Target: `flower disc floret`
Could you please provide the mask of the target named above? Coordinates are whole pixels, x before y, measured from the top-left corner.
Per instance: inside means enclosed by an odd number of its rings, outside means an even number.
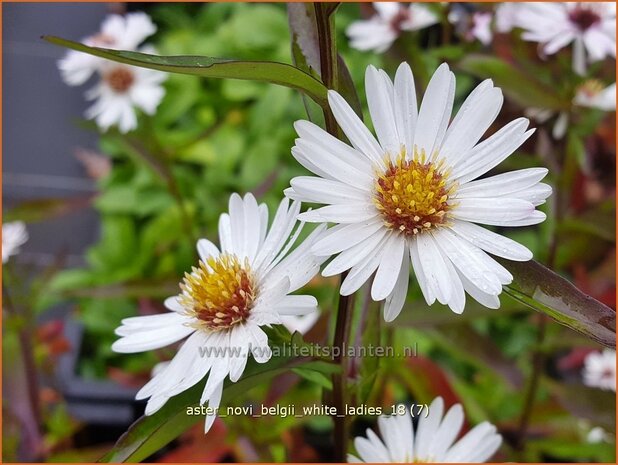
[[[212,331],[217,331],[228,329],[237,324],[243,322],[249,317],[255,297],[255,287],[247,259],[243,264],[235,255],[221,254],[218,258],[210,257],[205,263],[200,261],[198,267],[193,267],[191,274],[186,273],[184,281],[180,286],[183,292],[181,303],[198,319],[200,324]]]
[[[420,155],[415,151],[414,157],[410,160],[406,159],[405,152],[401,153],[394,162],[389,160],[385,171],[377,176],[374,201],[383,218],[384,224],[389,228],[398,231],[407,236],[414,235],[440,226],[446,223],[449,208],[448,199],[456,187],[448,183],[448,174],[445,170],[443,162],[427,160],[424,150]]]

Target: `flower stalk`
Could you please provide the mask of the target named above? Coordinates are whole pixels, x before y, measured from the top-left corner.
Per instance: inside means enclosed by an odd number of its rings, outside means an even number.
[[[333,417],[334,423],[334,442],[335,450],[333,459],[337,462],[345,462],[347,454],[347,445],[349,433],[349,424],[345,414],[348,395],[347,382],[349,364],[348,357],[343,351],[349,339],[355,295],[346,296],[340,295],[338,304],[333,346],[338,348],[337,356],[334,361],[341,369],[332,376],[333,391],[332,400],[338,414]],[[318,40],[322,83],[329,89],[337,89],[338,78],[336,38],[334,34],[334,14],[337,5],[325,3],[314,3]],[[340,131],[332,112],[325,108],[324,112],[325,124],[327,132],[336,137],[341,138]],[[346,279],[347,271],[340,275],[340,284]]]

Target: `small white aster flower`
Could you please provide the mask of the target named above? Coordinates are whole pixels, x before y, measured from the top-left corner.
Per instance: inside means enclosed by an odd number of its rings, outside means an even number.
[[[468,13],[465,8],[454,4],[448,16],[449,22],[455,26],[458,33],[462,37],[469,42],[477,40],[484,45],[488,45],[492,42],[493,35],[491,30],[492,14],[488,12],[478,12]]]
[[[106,130],[113,125],[118,125],[121,132],[127,132],[137,127],[136,107],[148,114],[153,114],[165,94],[161,84],[166,78],[166,74],[158,71],[124,65],[76,51],[70,51],[58,63],[64,81],[69,85],[75,86],[85,83],[92,75],[97,74],[100,78],[99,83],[85,94],[87,99],[96,101],[86,112],[86,118],[95,120],[101,129]],[[103,23],[101,32],[83,40],[86,45],[113,49],[154,53],[154,49],[148,45],[138,48],[141,42],[156,31],[156,27],[146,13],[130,13],[125,16],[109,15]]]
[[[20,246],[24,244],[29,238],[25,224],[19,220],[15,222],[5,223],[2,226],[2,262],[4,263],[8,262],[9,258],[19,253]]]
[[[578,87],[573,103],[577,105],[587,107],[599,109],[605,111],[615,111],[616,107],[616,82],[606,87],[599,81],[595,80],[588,80]]]
[[[606,432],[603,428],[597,426],[590,429],[590,430],[586,436],[586,441],[589,443],[594,443],[596,444],[604,442],[609,442],[612,436]]]
[[[362,51],[371,50],[380,53],[387,50],[403,31],[412,31],[422,29],[438,23],[439,19],[427,6],[419,3],[401,4],[397,2],[373,2],[376,14],[368,20],[359,20],[352,23],[347,29],[346,33],[349,38],[352,47]]]
[[[578,86],[576,93],[572,101],[573,105],[584,107],[592,108],[604,111],[615,111],[616,89],[615,83],[606,87],[599,81],[595,79],[590,79]],[[569,126],[569,114],[566,110],[558,113],[552,129],[552,136],[558,140],[562,139],[565,135]],[[527,117],[531,118],[539,123],[545,123],[557,114],[553,111],[545,108],[532,108],[525,109],[524,113]]]
[[[407,293],[411,267],[429,306],[437,300],[460,314],[465,307],[465,291],[486,307],[498,308],[502,285],[512,282],[512,275],[485,252],[519,262],[530,260],[533,254],[522,245],[473,223],[500,226],[526,226],[542,222],[547,216],[534,208],[551,194],[551,187],[539,182],[547,173],[546,168],[530,168],[476,180],[512,154],[532,133],[525,118],[516,119],[479,144],[479,140],[495,119],[503,103],[502,92],[488,79],[474,89],[449,126],[456,79],[445,63],[441,65],[431,79],[418,111],[412,69],[404,62],[397,71],[394,84],[384,72],[370,66],[366,73],[366,90],[369,109],[378,140],[369,131],[342,97],[336,91],[329,91],[328,97],[331,110],[352,147],[330,135],[307,120],[295,123],[298,135],[292,154],[302,165],[320,177],[303,176],[294,178],[285,194],[294,199],[328,205],[299,215],[303,221],[336,223],[312,248],[313,253],[325,256],[339,254],[323,270],[324,277],[350,270],[340,288],[342,296],[353,293],[376,272],[371,289],[372,298],[377,301],[385,299],[384,318],[390,322],[401,312]]]
[[[518,6],[516,25],[524,30],[522,39],[541,43],[544,54],[551,55],[573,42],[573,70],[579,74],[584,74],[587,60],[591,62],[602,60],[606,57],[616,57],[616,6],[614,2],[541,2],[537,3],[523,3]]]
[[[483,422],[472,429],[459,440],[455,441],[464,423],[464,413],[461,405],[457,404],[450,408],[443,418],[444,404],[442,398],[438,397],[430,404],[428,416],[420,416],[415,432],[410,413],[390,416],[382,415],[378,420],[379,431],[382,439],[370,429],[367,429],[367,437],[356,437],[353,443],[360,459],[349,453],[347,462],[384,463],[482,463],[491,458],[500,446],[502,439],[495,426],[487,422]]]
[[[269,231],[268,228],[268,207],[264,204],[258,205],[253,195],[248,194],[243,198],[234,193],[230,198],[229,214],[222,214],[219,223],[219,235],[221,250],[208,240],[200,239],[197,245],[200,260],[199,265],[186,274],[179,295],[166,299],[165,304],[170,312],[158,315],[126,318],[116,332],[121,338],[112,345],[115,352],[132,353],[157,349],[187,338],[169,364],[158,367],[153,378],[138,392],[136,399],[149,399],[145,410],[146,416],[155,413],[172,397],[190,388],[208,376],[200,402],[214,409],[219,407],[225,377],[235,382],[242,376],[250,352],[257,363],[265,363],[272,355],[266,334],[260,327],[281,323],[281,315],[303,315],[316,311],[317,301],[312,295],[288,295],[306,284],[318,271],[322,260],[309,253],[309,249],[324,228],[318,228],[290,253],[289,252],[300,232],[300,227],[292,234],[300,208],[300,202],[281,201]],[[209,429],[216,415],[207,415],[205,430]]]
[[[584,359],[583,379],[585,384],[590,387],[594,387],[606,390],[616,391],[616,351],[609,349],[604,349],[603,352],[592,352]]]

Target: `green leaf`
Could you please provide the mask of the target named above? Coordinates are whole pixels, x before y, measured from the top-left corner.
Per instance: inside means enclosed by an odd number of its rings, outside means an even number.
[[[121,63],[146,68],[173,73],[215,78],[241,79],[248,80],[263,81],[293,88],[305,93],[323,108],[327,108],[327,90],[323,84],[313,77],[291,65],[277,62],[246,61],[197,56],[158,56],[136,52],[120,51],[87,46],[83,44],[53,36],[44,36],[43,39],[51,43]]]
[[[197,385],[182,393],[172,398],[157,412],[150,416],[144,416],[137,420],[119,439],[113,449],[100,459],[100,462],[138,462],[147,458],[177,437],[198,421],[204,421],[204,416],[187,414],[188,409],[199,406],[198,401],[201,395],[204,382]],[[264,364],[260,364],[250,361],[241,380],[235,383],[226,382],[223,393],[222,406],[229,399],[233,398],[289,369],[299,367],[310,359],[287,357],[273,357],[270,361]]]
[[[568,109],[570,102],[562,100],[554,89],[539,81],[510,64],[498,58],[476,54],[470,54],[458,63],[458,68],[482,79],[491,78],[497,86],[502,88],[504,93],[523,107],[533,107],[560,110]]]
[[[549,316],[557,322],[585,335],[608,347],[616,348],[616,312],[609,307],[582,292],[567,280],[535,261],[521,262],[514,262],[502,259],[496,259],[513,274],[514,280],[512,284],[505,287],[505,292],[515,299],[533,309]]]

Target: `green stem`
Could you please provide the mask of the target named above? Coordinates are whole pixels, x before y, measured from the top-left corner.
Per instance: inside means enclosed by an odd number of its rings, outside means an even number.
[[[332,401],[336,409],[337,415],[333,417],[334,423],[334,437],[335,453],[333,458],[335,462],[346,462],[349,427],[346,411],[348,393],[347,382],[349,367],[349,362],[345,349],[349,339],[354,296],[340,296],[338,305],[333,346],[337,348],[337,355],[334,362],[341,367],[340,372],[333,375],[332,379],[333,387]],[[328,89],[338,89],[338,62],[336,40],[334,33],[334,18],[333,14],[337,5],[325,3],[314,3],[320,55],[321,80]],[[340,130],[330,109],[323,108],[326,130],[336,137],[341,138]],[[348,273],[341,273],[340,282],[341,284]]]

